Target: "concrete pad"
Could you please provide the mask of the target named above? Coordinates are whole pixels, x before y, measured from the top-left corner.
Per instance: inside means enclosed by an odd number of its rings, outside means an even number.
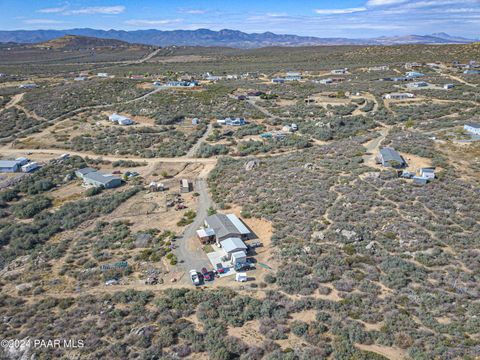
[[[207,256],[210,261],[212,265],[212,268],[216,270],[216,264],[221,263],[224,269],[225,269],[225,273],[221,274],[218,274],[220,278],[233,275],[236,273],[229,260],[225,261],[222,261],[222,256],[223,258],[226,254],[224,250],[212,244],[212,248],[216,251],[208,253]]]

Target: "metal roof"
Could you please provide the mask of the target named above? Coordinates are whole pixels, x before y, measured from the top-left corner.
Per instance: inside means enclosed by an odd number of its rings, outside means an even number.
[[[213,228],[217,237],[221,238],[222,237],[233,233],[234,234],[239,233],[239,232],[233,223],[229,220],[227,216],[223,214],[214,214],[206,218],[206,222],[210,228]]]
[[[19,165],[19,161],[13,160],[0,160],[0,168],[12,168]]]
[[[480,129],[480,123],[466,123],[468,124],[464,124],[470,127],[478,129],[479,127]]]
[[[403,158],[401,156],[395,149],[391,148],[381,148],[380,153],[384,162],[388,162],[393,161],[400,163],[398,164],[403,164],[404,162]]]
[[[93,171],[95,172],[90,172],[84,175],[84,179],[89,180],[91,180],[100,183],[104,185],[108,184],[110,181],[119,179],[118,177],[107,175],[97,171]]]
[[[246,251],[247,247],[241,239],[239,238],[232,237],[224,240],[220,242],[220,244],[225,251],[225,252],[229,253],[233,252],[237,252],[242,249]]]
[[[233,224],[242,235],[250,234],[250,231],[244,224],[236,215],[232,214],[227,214],[227,217]]]
[[[92,172],[96,172],[98,170],[89,167],[85,167],[85,168],[78,169],[76,172],[82,175],[85,175]]]

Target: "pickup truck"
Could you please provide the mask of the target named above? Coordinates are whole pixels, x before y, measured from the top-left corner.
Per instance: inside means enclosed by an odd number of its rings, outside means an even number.
[[[200,285],[200,279],[196,270],[190,270],[189,274],[190,274],[191,279],[192,283],[196,286]]]

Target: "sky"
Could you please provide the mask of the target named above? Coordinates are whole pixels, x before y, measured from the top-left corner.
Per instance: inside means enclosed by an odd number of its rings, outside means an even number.
[[[270,31],[275,33],[322,37],[339,37],[360,38],[414,34],[423,35],[438,32],[445,32],[451,35],[480,39],[480,0],[317,0],[144,0],[119,0],[97,1],[85,0],[67,1],[45,0],[0,0],[0,30],[66,29],[87,27],[106,30],[111,29],[126,30],[149,29],[167,30],[208,28],[213,30],[228,29],[240,30],[248,33]]]

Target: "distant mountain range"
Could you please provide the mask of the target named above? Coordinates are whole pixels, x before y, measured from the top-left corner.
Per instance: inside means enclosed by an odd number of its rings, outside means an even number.
[[[260,33],[245,33],[240,31],[227,29],[216,31],[206,29],[165,31],[157,30],[136,30],[132,31],[116,30],[99,30],[87,28],[81,29],[53,30],[28,30],[0,31],[0,43],[37,43],[44,42],[67,35],[85,36],[98,38],[119,40],[131,43],[161,46],[220,46],[240,48],[254,48],[270,46],[300,46],[323,45],[390,45],[413,44],[467,44],[478,40],[452,36],[445,33],[437,33],[429,35],[413,35],[371,38],[367,39],[325,38],[291,35],[274,34],[270,32]]]

